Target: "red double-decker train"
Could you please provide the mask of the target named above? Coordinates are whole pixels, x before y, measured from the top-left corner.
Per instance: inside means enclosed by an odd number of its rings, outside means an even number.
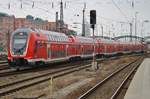
[[[105,56],[110,56],[120,54],[136,52],[144,52],[146,49],[146,44],[145,44],[138,42],[123,42],[108,40],[97,39],[93,41],[93,39],[92,38],[77,36],[68,36],[62,33],[59,33],[51,31],[40,30],[28,28],[20,28],[15,31],[12,34],[10,38],[10,43],[8,49],[8,62],[10,66],[15,68],[19,68],[23,66],[32,66],[38,64],[44,64],[58,62],[67,60],[71,60],[84,58],[88,58],[93,56],[94,47],[95,45],[95,56],[100,56],[98,57]]]

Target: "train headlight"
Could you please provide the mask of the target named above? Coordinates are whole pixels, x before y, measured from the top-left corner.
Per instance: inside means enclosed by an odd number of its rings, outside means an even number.
[[[22,36],[24,34],[21,32],[18,34]]]

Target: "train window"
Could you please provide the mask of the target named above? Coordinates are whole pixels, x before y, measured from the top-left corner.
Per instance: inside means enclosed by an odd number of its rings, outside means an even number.
[[[57,41],[57,37],[55,36],[53,36],[54,41]]]
[[[52,35],[51,37],[50,35],[50,40],[53,41]]]
[[[52,41],[54,41],[54,37],[52,35],[51,38],[52,36]]]
[[[59,43],[59,36],[57,36],[57,40]]]
[[[61,41],[61,36],[59,36],[59,41]]]
[[[66,39],[67,38],[63,37],[65,43],[66,40]]]
[[[48,39],[49,42],[50,40],[49,35],[47,35]]]
[[[62,37],[60,35],[60,41],[62,41]]]
[[[56,41],[58,42],[58,36],[55,36]]]
[[[64,38],[62,36],[62,41],[64,41]]]
[[[49,34],[49,41],[51,41],[51,36]]]
[[[49,36],[49,40],[52,41],[52,39],[50,35]]]
[[[59,43],[59,36],[57,36],[57,40]]]
[[[51,36],[49,34],[48,38],[49,36],[49,43],[51,40]]]
[[[57,37],[57,42],[59,42],[59,36],[55,36]]]
[[[50,36],[48,34],[48,41],[50,41]]]
[[[51,36],[51,41],[53,41],[53,36]]]
[[[60,37],[60,41],[62,41],[62,37]]]
[[[57,36],[55,36],[56,41],[58,42],[59,40],[58,41],[59,37]]]
[[[51,36],[53,37],[53,41],[57,41],[55,39],[55,36]]]

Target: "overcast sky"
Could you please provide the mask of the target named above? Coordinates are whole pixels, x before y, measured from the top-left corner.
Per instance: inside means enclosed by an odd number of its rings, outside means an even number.
[[[149,14],[150,6],[150,0],[63,0],[64,4],[64,20],[68,25],[69,23],[69,27],[79,32],[80,34],[82,27],[81,29],[82,19],[82,10],[84,6],[84,3],[86,3],[86,19],[89,23],[89,11],[93,9],[97,10],[97,26],[96,33],[97,35],[101,35],[101,25],[103,25],[104,29],[104,35],[108,36],[110,34],[108,33],[110,30],[111,36],[123,35],[124,34],[129,34],[129,22],[133,22],[132,21],[135,15],[135,12],[138,12],[137,17],[138,36],[139,35],[141,35],[141,30],[142,22],[145,20],[150,20],[150,12]],[[15,17],[24,17],[29,14],[35,16],[33,17],[38,17],[51,21],[55,21],[55,12],[60,10],[60,0],[0,0],[0,12],[4,12],[13,15],[15,15]],[[143,35],[150,35],[150,27],[149,29],[150,23],[144,23],[143,31],[146,33]],[[134,9],[132,6],[132,1],[134,1]],[[72,23],[76,22],[79,24],[74,24]],[[32,9],[33,3],[34,1],[34,6]],[[21,7],[21,1],[22,3],[22,10]],[[52,5],[52,1],[53,3],[53,8]],[[9,3],[10,5],[10,10],[9,7]],[[73,28],[76,27],[78,28]]]

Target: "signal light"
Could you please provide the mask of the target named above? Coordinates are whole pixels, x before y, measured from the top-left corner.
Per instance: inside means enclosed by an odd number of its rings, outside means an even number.
[[[90,13],[90,24],[95,25],[96,23],[96,10],[91,10]]]

